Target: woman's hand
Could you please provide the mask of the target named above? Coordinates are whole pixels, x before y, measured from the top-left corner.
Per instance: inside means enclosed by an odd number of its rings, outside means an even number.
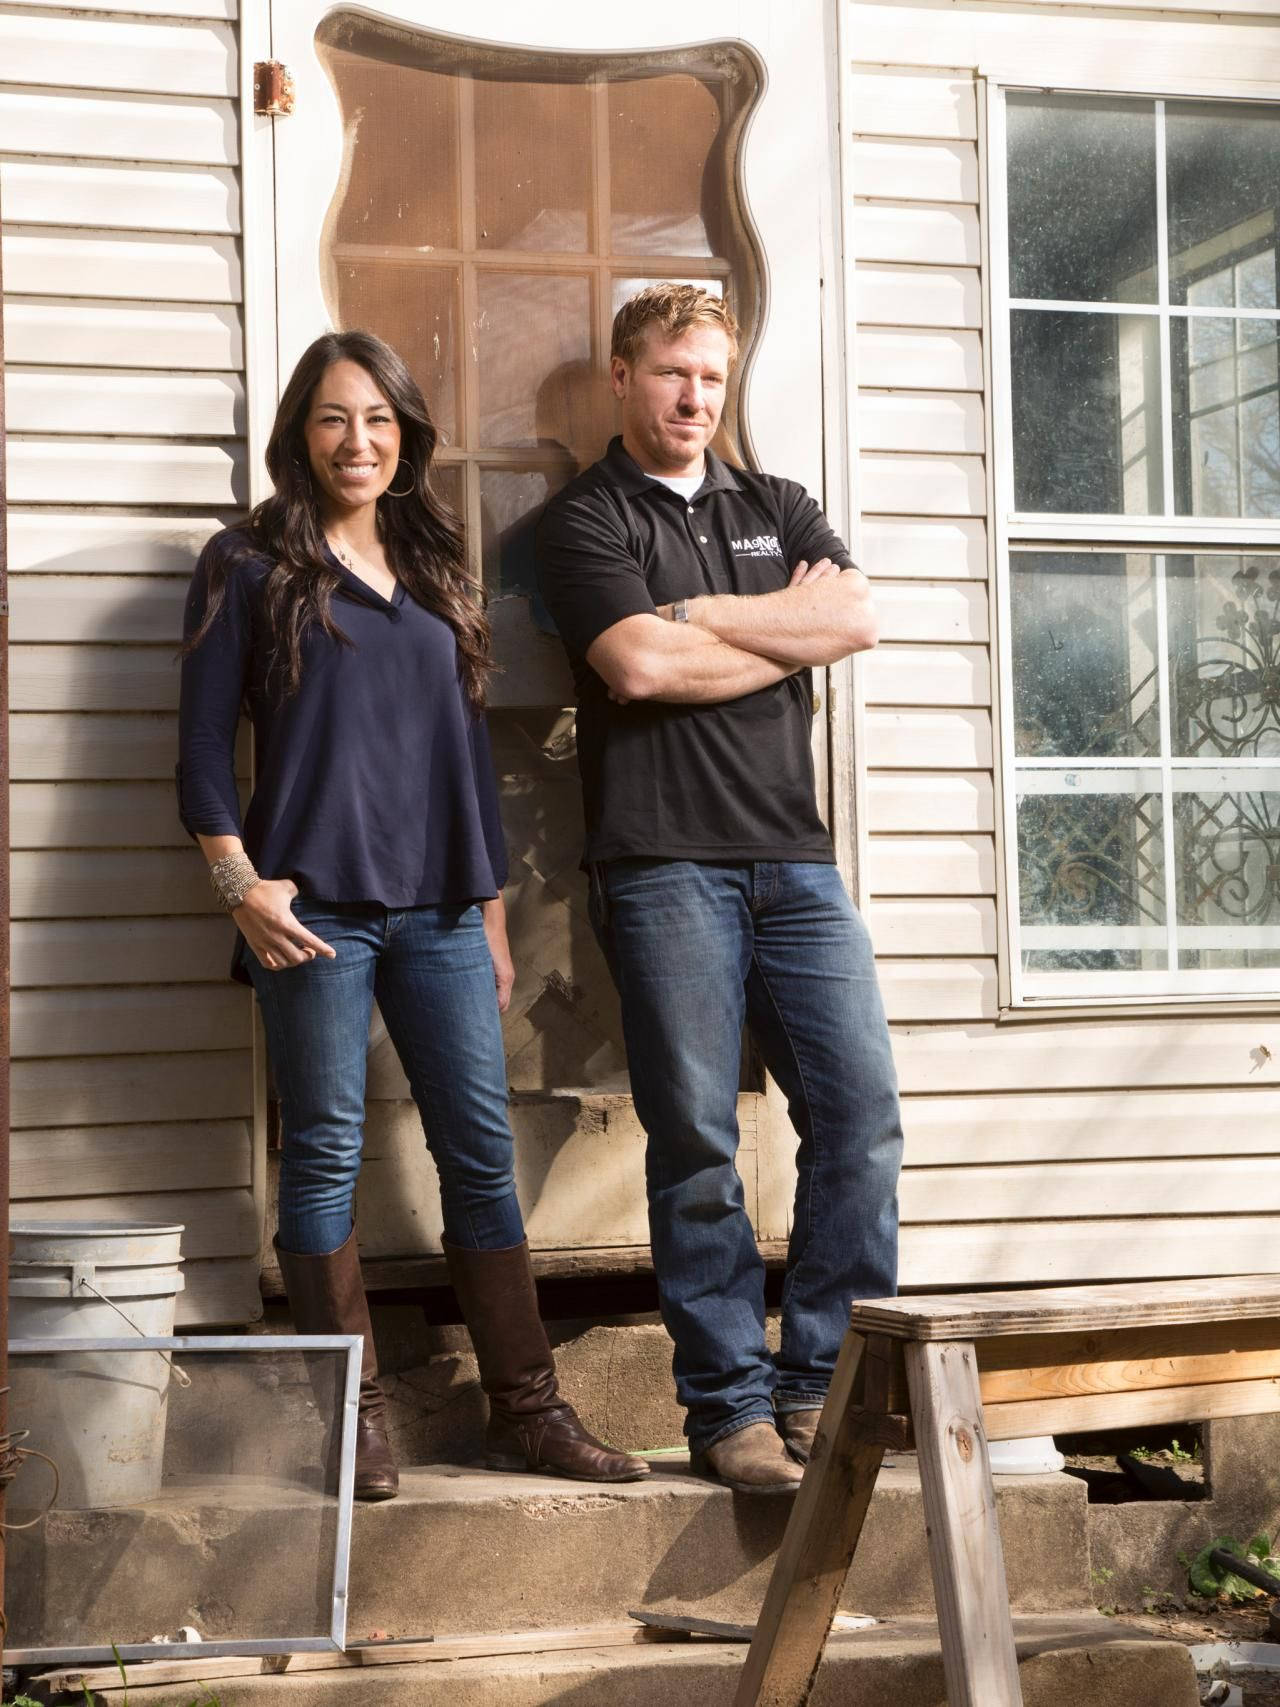
[[[501,1014],[508,1010],[515,977],[515,970],[509,947],[504,902],[499,896],[492,900],[481,903],[483,923],[494,968],[498,1008]]]
[[[250,889],[241,905],[231,915],[263,968],[274,971],[301,964],[320,956],[336,959],[336,950],[306,929],[293,913],[291,903],[300,891],[291,879],[275,880],[262,879]]]

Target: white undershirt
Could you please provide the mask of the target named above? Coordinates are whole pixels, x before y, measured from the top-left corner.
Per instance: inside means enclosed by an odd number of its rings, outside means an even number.
[[[695,475],[681,476],[664,476],[648,474],[648,478],[662,484],[678,494],[688,502],[699,489],[703,483],[705,475],[700,473]]]

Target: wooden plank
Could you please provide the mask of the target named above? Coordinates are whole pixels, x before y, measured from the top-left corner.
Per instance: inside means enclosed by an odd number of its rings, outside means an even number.
[[[836,1366],[812,1456],[792,1508],[747,1657],[734,1696],[734,1707],[801,1707],[807,1702],[871,1501],[884,1450],[858,1433],[850,1414],[863,1346],[858,1336],[846,1335]]]
[[[879,767],[928,770],[959,769],[963,770],[988,769],[992,766],[991,724],[988,712],[958,708],[946,711],[874,709],[867,711],[865,725],[865,762]]]
[[[951,958],[925,961],[881,960],[877,965],[878,981],[887,1016],[891,1022],[994,1019],[999,1009],[995,959],[971,961]],[[972,1183],[967,1173],[959,1178],[951,1172],[948,1188],[952,1193],[951,1209],[954,1215],[954,1195],[958,1186],[967,1191]],[[913,1183],[911,1204],[919,1204]],[[903,1176],[904,1190],[907,1178],[915,1179],[915,1172]]]
[[[1107,1220],[904,1225],[900,1245],[900,1283],[905,1287],[1038,1285],[1047,1280],[1064,1282],[1217,1275],[1273,1263],[1280,1232],[1280,1217],[1236,1215],[1229,1217],[1130,1218]],[[1043,1433],[1044,1429],[1027,1427],[1012,1433]]]
[[[12,1195],[15,1200],[65,1197],[70,1185],[80,1197],[127,1192],[143,1179],[149,1190],[172,1191],[251,1186],[251,1134],[245,1121],[200,1121],[187,1123],[40,1129],[14,1134],[12,1154]]]
[[[1016,1334],[1102,1333],[1118,1329],[1146,1329],[1202,1323],[1231,1323],[1280,1317],[1280,1274],[1237,1274],[1225,1279],[1186,1278],[1152,1283],[1048,1287],[1008,1292],[930,1294],[854,1303],[850,1320],[855,1331],[924,1342],[974,1341]]]
[[[156,299],[176,302],[239,303],[242,297],[242,279],[237,243],[233,237],[171,233],[70,233],[14,227],[10,222],[5,231],[5,286],[12,295],[59,297],[90,296],[96,299],[144,299],[150,291]]]
[[[941,640],[945,642],[980,642],[991,636],[986,589],[971,582],[912,580],[899,584],[890,580],[876,580],[876,612],[881,622],[881,640]]]
[[[988,1439],[1020,1439],[1055,1431],[1066,1433],[1139,1428],[1280,1412],[1280,1380],[1243,1380],[1150,1392],[1101,1394],[989,1407],[985,1413]]]
[[[855,196],[932,203],[976,204],[980,196],[976,142],[965,141],[872,139],[858,136],[852,144],[853,188]]]
[[[184,1262],[185,1289],[177,1297],[176,1328],[181,1332],[224,1325],[232,1327],[261,1319],[263,1310],[258,1281],[257,1257],[239,1257],[220,1260]]]
[[[14,367],[5,374],[9,429],[14,432],[166,436],[231,437],[245,432],[244,386],[238,374],[184,374]]]
[[[7,222],[29,226],[75,226],[158,232],[208,233],[234,236],[240,230],[240,198],[236,173],[226,168],[207,168],[197,171],[178,166],[109,165],[53,160],[9,160],[0,161],[0,193]]]
[[[35,439],[13,436],[7,442],[8,485],[16,502],[66,504],[69,491],[78,491],[88,503],[118,502],[159,506],[234,505],[248,500],[245,448],[242,444],[159,443],[120,439],[97,441],[85,438]]]
[[[856,427],[860,451],[899,451],[917,453],[963,453],[983,455],[985,443],[982,397],[971,393],[877,391],[863,389],[857,394]]]
[[[99,158],[137,162],[230,167],[238,162],[237,106],[233,100],[166,98],[148,94],[113,94],[97,90],[63,94],[43,89],[19,89],[0,85],[0,151],[89,160]]]
[[[34,1127],[243,1118],[252,1114],[252,1062],[247,1049],[215,1053],[88,1057],[14,1062],[12,1066],[14,1130]]]
[[[982,323],[982,302],[979,271],[975,268],[894,266],[865,262],[856,265],[854,280],[857,323],[861,326],[922,327],[981,329]]]
[[[854,68],[850,81],[850,127],[856,134],[949,140],[974,140],[978,136],[975,85],[972,76],[948,71],[908,70],[896,66],[859,64]]]
[[[12,910],[13,918],[39,918],[147,916],[159,914],[208,914],[215,907],[205,867],[197,850],[166,851],[16,851],[11,858]]]
[[[24,642],[52,641],[151,642],[169,646],[172,655],[182,632],[182,613],[188,586],[188,577],[98,575],[29,575],[16,578],[14,590],[14,638]]]
[[[901,1081],[908,1090],[959,1091],[1025,1090],[1029,1088],[1094,1089],[1167,1085],[1274,1086],[1280,1078],[1280,1017],[1270,1014],[1253,1019],[1182,1020],[1162,1019],[1012,1026],[996,1030],[900,1032],[895,1043]]]
[[[859,480],[864,504],[873,511],[911,516],[984,516],[986,509],[986,487],[983,457],[975,455],[944,455],[863,453],[859,457]]]
[[[1274,1156],[1280,1127],[1280,1089],[1129,1090],[1090,1092],[1025,1092],[975,1096],[915,1095],[904,1099],[903,1112],[910,1162],[920,1164],[1120,1161],[1124,1159],[1205,1158],[1215,1169],[1224,1154]],[[1193,1172],[1198,1179],[1210,1169]]]
[[[10,789],[11,847],[18,848],[127,847],[188,847],[189,838],[179,822],[173,785],[164,783],[16,783]]]
[[[1133,1392],[1231,1382],[1280,1379],[1280,1319],[1260,1319],[1048,1334],[1010,1335],[976,1343],[983,1406],[1074,1397],[1091,1394]]]
[[[989,706],[991,702],[991,676],[989,654],[985,647],[951,646],[913,646],[890,644],[879,646],[864,659],[863,672],[867,703],[881,705],[955,706]],[[917,827],[945,829],[945,824],[926,824]]]
[[[867,853],[871,894],[901,896],[996,895],[996,864],[993,838],[989,835],[947,836],[932,835],[908,837],[871,837]]]
[[[177,755],[176,715],[147,713],[87,716],[70,710],[56,713],[18,713],[11,717],[11,773],[16,780],[172,779]],[[247,725],[242,723],[237,752],[238,775],[248,775],[249,743]]]
[[[248,992],[228,979],[218,984],[135,985],[122,988],[46,988],[15,991],[12,1000],[12,1059],[82,1055],[135,1054],[142,1048],[153,1054],[252,1048],[252,1002]]]
[[[76,985],[178,983],[216,983],[228,977],[235,932],[230,920],[220,917],[173,917],[15,922],[11,929],[13,982],[16,989]]]
[[[970,1346],[951,1344],[907,1344],[905,1357],[942,1650],[947,1700],[951,1707],[1022,1707],[1005,1572],[978,1387],[976,1361]]]
[[[142,1190],[84,1198],[73,1197],[37,1198],[24,1201],[22,1216],[32,1220],[138,1220],[183,1224],[182,1249],[184,1260],[257,1255],[257,1221],[251,1193],[244,1187],[171,1193]]]
[[[59,646],[15,645],[11,655],[11,704],[16,711],[65,710],[137,711],[177,709],[179,666],[176,660],[177,630],[168,647],[129,647],[117,645],[77,645]]]
[[[994,827],[993,781],[988,773],[932,775],[872,772],[867,777],[867,825],[872,832],[992,831]]]
[[[11,296],[3,304],[6,358],[13,363],[176,370],[239,369],[243,366],[242,316],[233,305],[188,306],[153,303],[27,300]]]
[[[988,575],[986,526],[982,520],[956,518],[940,520],[867,515],[863,518],[860,533],[862,567],[873,577],[986,580]]]
[[[982,261],[981,231],[976,207],[953,205],[932,205],[926,202],[868,201],[856,201],[850,220],[850,232],[855,260],[861,261],[978,267]]]
[[[904,902],[873,900],[867,910],[867,921],[878,956],[992,956],[996,953],[997,935],[994,902],[983,897],[941,900],[923,899]]]
[[[232,518],[230,512],[193,517],[148,516],[103,510],[62,513],[46,508],[23,510],[11,506],[8,518],[10,574],[28,571],[130,575],[155,574],[188,576],[205,541]],[[110,376],[95,372],[94,384],[110,384]]]
[[[982,392],[984,385],[981,334],[975,331],[951,330],[925,330],[885,327],[858,330],[855,341],[857,381],[865,387]]]
[[[1184,1160],[1039,1160],[1034,1164],[976,1165],[963,1158],[965,1166],[910,1166],[902,1177],[901,1196],[903,1218],[914,1223],[952,1221],[972,1214],[980,1204],[982,1218],[991,1221],[1034,1220],[1053,1218],[1237,1214],[1244,1205],[1254,1214],[1280,1213],[1280,1156],[1216,1157],[1211,1168],[1188,1168]],[[955,963],[941,962],[941,971]]]
[[[68,88],[152,92],[174,95],[233,97],[238,93],[235,31],[229,24],[213,22],[179,24],[107,20],[69,15],[53,17],[0,13],[0,61],[5,81]]]

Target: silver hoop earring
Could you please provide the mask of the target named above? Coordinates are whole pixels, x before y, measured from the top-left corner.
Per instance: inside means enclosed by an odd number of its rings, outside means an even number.
[[[397,474],[400,464],[410,467],[411,478],[410,483],[404,490],[397,492],[390,486],[385,490],[385,495],[395,498],[411,495],[416,489],[416,479],[412,464],[408,463],[407,459],[400,458],[397,463]]]

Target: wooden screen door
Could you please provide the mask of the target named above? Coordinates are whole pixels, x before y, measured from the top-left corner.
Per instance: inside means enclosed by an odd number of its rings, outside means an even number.
[[[501,662],[494,702],[514,706],[564,704],[568,677],[534,595],[530,521],[548,495],[602,450],[615,426],[606,373],[610,323],[617,304],[649,279],[688,278],[728,294],[744,327],[744,357],[727,410],[723,449],[824,493],[823,246],[834,172],[824,0],[700,0],[696,39],[682,38],[669,10],[478,0],[467,10],[468,39],[450,33],[458,10],[440,0],[392,0],[377,11],[307,0],[273,0],[269,51],[294,78],[295,112],[273,123],[278,371],[282,383],[307,342],[327,326],[369,326],[400,348],[423,387],[445,440],[440,473],[467,524],[472,561],[487,583]]]

